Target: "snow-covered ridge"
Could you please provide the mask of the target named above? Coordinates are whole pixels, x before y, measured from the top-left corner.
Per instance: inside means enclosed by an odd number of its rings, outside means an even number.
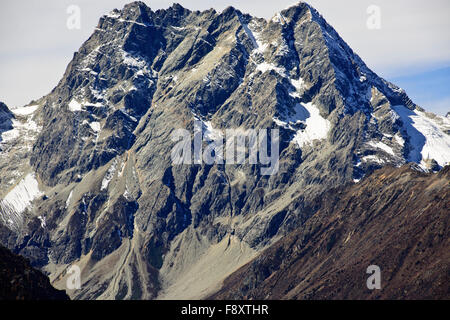
[[[11,110],[15,115],[22,116],[27,116],[32,114],[36,111],[39,106],[40,105],[28,105],[30,106],[26,106],[17,108]]]
[[[403,106],[392,106],[393,109],[401,119],[403,123],[403,131],[409,136],[410,152],[407,160],[419,163],[423,168],[424,164],[424,160],[430,159],[434,159],[440,166],[444,166],[450,163],[450,136],[444,132],[440,125],[435,120],[428,117],[424,112],[417,110],[411,110]],[[442,121],[443,126],[448,127],[450,126],[450,119],[436,116],[438,118]]]
[[[13,109],[12,111],[17,117],[16,119],[12,119],[12,129],[2,132],[1,135],[0,144],[2,152],[0,152],[0,158],[6,157],[10,151],[15,150],[29,151],[32,149],[32,145],[35,139],[42,127],[33,120],[33,115],[39,106],[37,105],[32,105]]]

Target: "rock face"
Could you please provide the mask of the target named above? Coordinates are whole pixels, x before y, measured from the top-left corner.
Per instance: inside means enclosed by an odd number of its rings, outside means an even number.
[[[448,250],[450,243],[449,214],[450,200],[450,165],[438,174],[422,174],[405,166],[399,169],[388,167],[378,170],[358,185],[342,187],[328,192],[313,203],[317,211],[306,223],[265,251],[259,256],[226,279],[221,290],[211,297],[218,299],[383,299],[450,299],[450,254]],[[378,265],[381,270],[381,290],[368,290],[366,280],[370,275],[365,271],[369,265]]]
[[[309,202],[328,189],[359,180],[373,170],[389,164],[398,166],[413,160],[424,170],[438,170],[450,160],[449,119],[426,113],[412,102],[402,90],[374,74],[314,9],[304,2],[284,10],[268,21],[247,15],[230,7],[219,13],[214,10],[191,11],[176,4],[166,10],[153,11],[141,2],[135,2],[102,17],[95,31],[74,56],[59,84],[50,94],[24,108],[14,110],[19,120],[13,127],[23,133],[10,139],[3,157],[1,172],[15,177],[1,180],[0,240],[50,274],[53,285],[64,287],[66,269],[75,264],[82,269],[82,288],[68,294],[75,299],[202,298],[217,290],[223,279],[277,240],[307,221],[312,213]],[[176,143],[170,138],[175,129],[184,129],[194,132],[194,120],[201,121],[203,134],[208,137],[226,129],[279,129],[279,171],[273,175],[262,175],[260,164],[205,164],[177,165],[172,162],[171,153]]]
[[[28,261],[22,257],[14,254],[4,247],[0,245],[0,300],[68,300],[69,298],[64,291],[57,290],[51,286],[48,278],[41,272],[31,267]]]
[[[14,115],[12,113],[4,103],[0,102],[0,132],[3,133],[3,131],[7,131],[12,129],[13,128],[12,124],[12,120],[14,117]]]
[[[0,143],[2,142],[3,138],[3,132],[8,131],[13,129],[13,124],[12,120],[14,119],[14,115],[13,114],[4,103],[0,102]],[[1,149],[0,149],[1,152],[3,150]]]

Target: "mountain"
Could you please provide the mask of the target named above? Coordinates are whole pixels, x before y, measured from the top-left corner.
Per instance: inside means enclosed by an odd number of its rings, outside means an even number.
[[[307,222],[314,213],[309,203],[328,190],[359,181],[372,171],[387,165],[400,166],[414,161],[420,171],[438,171],[450,161],[450,119],[428,113],[412,102],[403,90],[379,77],[369,69],[316,10],[304,2],[277,13],[270,21],[250,16],[230,7],[221,12],[213,10],[191,11],[177,4],[165,10],[153,11],[141,2],[133,2],[102,17],[95,31],[74,55],[61,80],[51,93],[25,107],[14,110],[13,129],[2,133],[11,137],[0,144],[2,159],[0,193],[0,241],[47,273],[55,287],[64,288],[66,270],[75,264],[82,269],[82,289],[68,292],[74,299],[140,299],[203,298],[217,291],[225,278],[285,235]],[[264,175],[265,164],[196,163],[179,165],[172,161],[171,155],[175,145],[172,134],[179,128],[194,132],[196,122],[200,123],[205,145],[228,129],[243,132],[248,129],[279,129],[279,158],[276,174]],[[267,138],[270,151],[276,143]]]
[[[0,102],[0,140],[1,143],[3,139],[3,132],[6,131],[13,129],[12,120],[15,117],[12,113],[4,103]]]
[[[0,245],[0,300],[67,300],[69,299],[65,292],[57,290],[51,286],[48,278],[38,270],[32,268],[27,260],[20,256],[14,254],[4,247]]]
[[[212,297],[218,299],[415,299],[448,299],[450,295],[450,255],[448,251],[450,235],[448,211],[450,206],[450,166],[436,174],[426,174],[418,172],[406,165],[400,168],[386,167],[376,171],[358,185],[347,185],[327,192],[313,203],[317,211],[307,222],[266,250],[262,254],[227,278],[220,291]],[[366,280],[370,275],[366,273],[367,267],[374,264],[381,268],[381,290],[369,290],[366,286]]]

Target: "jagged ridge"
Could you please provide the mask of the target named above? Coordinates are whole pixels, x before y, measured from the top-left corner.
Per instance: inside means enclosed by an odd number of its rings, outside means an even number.
[[[19,213],[13,236],[7,235],[9,245],[49,272],[55,285],[65,285],[64,272],[73,262],[81,267],[85,276],[81,290],[69,293],[75,298],[186,298],[207,296],[228,275],[276,240],[304,223],[314,212],[309,202],[326,190],[361,178],[375,169],[390,164],[399,166],[411,160],[421,163],[427,140],[421,137],[412,120],[417,116],[444,147],[450,140],[443,131],[449,123],[447,119],[426,114],[411,102],[403,91],[373,74],[314,9],[303,3],[284,10],[268,21],[250,16],[230,7],[219,13],[213,10],[191,12],[177,4],[166,10],[153,11],[141,2],[134,2],[101,18],[95,31],[74,56],[58,86],[48,95],[32,104],[38,106],[22,121],[37,121],[40,134],[32,136],[32,151],[20,159],[27,164],[20,177],[35,173],[40,197],[27,207],[29,214]],[[182,127],[192,131],[194,119],[201,119],[209,131],[231,128],[279,128],[281,135],[279,173],[272,176],[261,176],[258,165],[195,165],[173,166],[169,155],[174,144],[170,138],[171,131]],[[429,160],[431,169],[438,170],[449,158],[445,153],[439,163]],[[17,178],[7,194],[17,190],[21,180]],[[12,157],[14,147],[4,157]],[[3,170],[9,172],[11,168],[9,163]]]

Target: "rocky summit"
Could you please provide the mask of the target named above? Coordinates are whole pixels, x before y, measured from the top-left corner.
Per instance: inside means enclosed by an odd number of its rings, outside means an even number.
[[[369,69],[319,13],[306,3],[300,3],[276,14],[269,20],[254,17],[229,7],[223,11],[191,11],[177,4],[165,10],[154,11],[141,2],[133,2],[100,18],[95,31],[74,55],[60,82],[48,95],[23,107],[10,110],[0,104],[0,242],[25,257],[47,274],[55,287],[65,289],[69,267],[78,266],[81,270],[81,288],[67,291],[73,299],[194,299],[209,297],[220,289],[225,278],[252,260],[277,241],[309,222],[318,209],[314,204],[318,196],[329,190],[350,183],[357,187],[370,172],[388,165],[396,168],[412,161],[416,171],[433,172],[441,170],[450,160],[450,118],[430,114],[409,99],[405,91],[379,77]],[[174,165],[171,156],[175,143],[170,135],[179,128],[194,132],[195,122],[200,122],[204,137],[216,136],[226,130],[279,129],[279,152],[278,171],[270,176],[261,173],[262,164],[193,163]]]

